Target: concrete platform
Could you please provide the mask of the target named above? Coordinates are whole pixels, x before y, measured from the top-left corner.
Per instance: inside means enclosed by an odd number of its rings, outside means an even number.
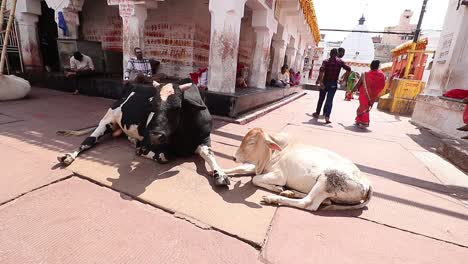
[[[405,232],[400,230],[355,218],[352,213],[320,213],[314,214],[289,208],[280,208],[275,217],[272,230],[267,243],[262,252],[263,258],[268,259],[270,263],[281,264],[297,263],[330,264],[335,263],[339,264],[372,263],[431,263],[435,264],[444,263],[465,263],[468,249]]]
[[[213,230],[203,230],[182,219],[177,219],[162,211],[138,202],[121,199],[117,193],[84,180],[72,178],[44,188],[33,193],[24,196],[0,209],[0,263],[5,264],[32,263],[104,263],[218,263],[258,263],[258,252],[252,247],[240,241]]]

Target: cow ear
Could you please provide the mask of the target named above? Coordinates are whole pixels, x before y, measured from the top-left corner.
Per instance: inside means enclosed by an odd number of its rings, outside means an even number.
[[[153,86],[156,88],[158,88],[160,85],[161,84],[156,81],[153,81]]]
[[[265,139],[267,144],[269,148],[273,150],[282,151],[282,149],[277,143],[273,141],[271,137],[267,134],[265,132]]]
[[[202,110],[206,109],[206,107],[203,103],[198,101],[199,100],[195,100],[191,98],[184,97],[184,102],[193,107],[197,109],[198,110]]]
[[[180,90],[182,90],[183,92],[183,96],[184,104],[185,104],[198,110],[204,110],[207,108],[202,99],[199,93],[198,89],[192,89],[188,90],[188,88],[192,87],[191,85],[193,84],[189,83],[185,84],[179,86]],[[184,90],[183,90],[185,85],[189,87]]]

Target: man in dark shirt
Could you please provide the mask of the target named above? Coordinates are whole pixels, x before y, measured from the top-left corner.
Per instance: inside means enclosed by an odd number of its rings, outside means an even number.
[[[313,115],[314,118],[318,118],[320,114],[325,97],[326,97],[325,105],[323,109],[326,123],[330,123],[330,116],[333,104],[333,100],[337,87],[339,75],[342,68],[346,70],[345,76],[349,75],[351,68],[344,63],[340,58],[337,57],[338,53],[337,49],[332,49],[330,53],[330,59],[324,60],[320,69],[320,73],[318,78],[315,84],[322,86],[320,90],[319,99],[317,105],[316,111]]]

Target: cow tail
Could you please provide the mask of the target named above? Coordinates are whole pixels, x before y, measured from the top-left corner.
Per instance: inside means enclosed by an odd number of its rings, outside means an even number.
[[[372,185],[369,185],[369,188],[365,199],[364,202],[358,204],[352,205],[342,205],[334,204],[323,207],[321,210],[352,210],[364,208],[368,204],[371,199],[373,195],[373,192]]]
[[[88,134],[96,129],[98,127],[97,125],[95,126],[84,128],[77,130],[61,130],[56,132],[57,135],[66,136],[79,136],[83,135]]]

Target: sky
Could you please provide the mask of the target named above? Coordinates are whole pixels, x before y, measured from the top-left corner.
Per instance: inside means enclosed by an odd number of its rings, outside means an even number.
[[[398,25],[400,14],[406,9],[411,9],[414,13],[410,24],[417,24],[423,0],[313,0],[316,11],[319,28],[336,29],[346,29],[351,30],[357,23],[363,12],[366,19],[365,24],[369,30],[383,31],[384,27]],[[422,25],[422,29],[429,29],[438,30],[442,29],[444,19],[448,4],[448,0],[428,0]],[[322,34],[326,34],[325,41],[341,41],[350,33],[342,32],[321,31]]]

